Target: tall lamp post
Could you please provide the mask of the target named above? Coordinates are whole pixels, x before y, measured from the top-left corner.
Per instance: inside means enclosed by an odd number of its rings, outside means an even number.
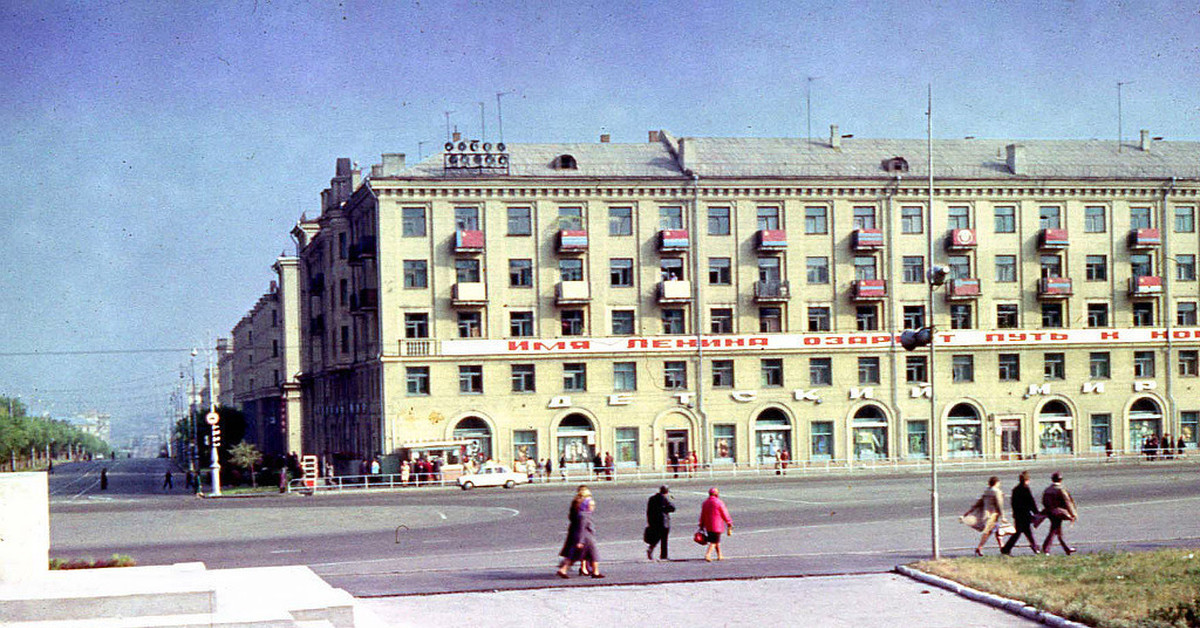
[[[211,469],[212,493],[217,496],[221,496],[220,469],[218,450],[220,443],[220,436],[219,415],[216,410],[216,403],[212,385],[212,351],[206,349],[208,386],[210,400],[209,411],[206,416],[206,420],[210,427],[211,437]]]

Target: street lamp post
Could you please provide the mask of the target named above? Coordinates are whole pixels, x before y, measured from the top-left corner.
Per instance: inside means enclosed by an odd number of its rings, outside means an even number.
[[[936,344],[932,337],[935,303],[935,281],[933,219],[934,188],[932,134],[932,85],[928,89],[927,136],[928,184],[929,203],[926,217],[927,245],[928,263],[930,267],[928,282],[928,310],[930,331],[928,375],[930,386],[930,432],[929,436],[930,464],[931,531],[932,559],[940,559],[939,494],[937,467],[940,432],[937,419],[935,358],[936,352]]]

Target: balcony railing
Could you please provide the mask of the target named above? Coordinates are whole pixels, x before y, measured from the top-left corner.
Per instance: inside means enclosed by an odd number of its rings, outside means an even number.
[[[1073,290],[1072,282],[1071,278],[1056,277],[1044,277],[1039,280],[1038,285],[1038,297],[1050,299],[1071,297]]]
[[[561,253],[579,253],[586,252],[589,244],[587,231],[579,230],[560,230],[558,237],[558,251]]]
[[[785,250],[788,246],[786,234],[785,230],[764,230],[757,231],[757,249],[760,251],[776,251]]]
[[[1157,276],[1138,276],[1129,278],[1129,295],[1131,298],[1146,297],[1155,297],[1160,296],[1163,292],[1163,282],[1161,277]]]
[[[976,234],[974,230],[970,229],[952,229],[949,234],[947,240],[947,248],[951,250],[967,250],[976,248],[977,244]]]
[[[461,282],[453,285],[451,301],[453,306],[483,306],[486,302],[486,285],[481,282]]]
[[[1163,243],[1162,235],[1159,229],[1154,229],[1144,228],[1142,229],[1135,229],[1130,232],[1129,239],[1129,248],[1135,250],[1143,250],[1152,249],[1160,247]]]
[[[858,229],[853,232],[853,248],[857,250],[874,250],[883,248],[884,244],[884,239],[882,231],[878,229]]]
[[[438,355],[439,351],[438,341],[430,339],[403,339],[399,341],[399,351],[401,356],[406,357],[421,357]]]
[[[680,229],[668,229],[660,231],[659,244],[660,251],[667,252],[678,252],[685,251],[690,247],[689,231]]]
[[[755,282],[754,287],[754,297],[757,302],[780,302],[790,300],[790,285],[788,281],[781,281],[777,280],[767,281],[760,280]]]
[[[980,280],[976,278],[959,278],[955,279],[951,279],[947,288],[946,298],[950,300],[959,300],[974,299],[980,296],[981,292],[981,287]]]
[[[1068,232],[1064,229],[1042,229],[1039,235],[1039,248],[1051,250],[1068,248],[1069,244]]]
[[[681,280],[671,280],[658,283],[658,299],[659,303],[677,303],[690,302],[692,298],[691,281]]]
[[[853,300],[877,300],[886,298],[887,294],[886,281],[877,279],[854,280],[851,296]]]
[[[556,287],[556,304],[563,305],[582,304],[590,301],[590,294],[589,283],[585,281],[560,281]]]
[[[456,230],[454,240],[454,252],[460,254],[470,254],[483,252],[484,248],[485,240],[483,231],[475,230]]]

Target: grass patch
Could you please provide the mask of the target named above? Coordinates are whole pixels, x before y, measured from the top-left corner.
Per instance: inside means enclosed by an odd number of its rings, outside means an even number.
[[[114,554],[106,559],[95,559],[91,558],[75,559],[50,559],[48,567],[52,570],[65,570],[99,568],[114,567],[130,567],[136,565],[136,561],[130,556],[121,554]]]
[[[238,487],[230,488],[222,487],[222,495],[235,495],[279,493],[278,486],[265,487],[264,485],[259,487]]]
[[[1041,556],[962,558],[914,563],[913,567],[975,588],[1018,600],[1075,621],[1106,628],[1143,628],[1177,626],[1200,626],[1200,549],[1170,549],[1148,552],[1126,552]]]

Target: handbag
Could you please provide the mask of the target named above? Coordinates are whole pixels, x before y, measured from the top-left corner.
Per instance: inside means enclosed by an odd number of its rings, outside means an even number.
[[[708,543],[707,539],[707,535],[703,529],[699,529],[694,533],[693,538],[694,542],[701,545],[705,545]]]
[[[654,530],[650,526],[646,526],[644,530],[643,537],[644,543],[649,544],[654,544],[657,540]]]

